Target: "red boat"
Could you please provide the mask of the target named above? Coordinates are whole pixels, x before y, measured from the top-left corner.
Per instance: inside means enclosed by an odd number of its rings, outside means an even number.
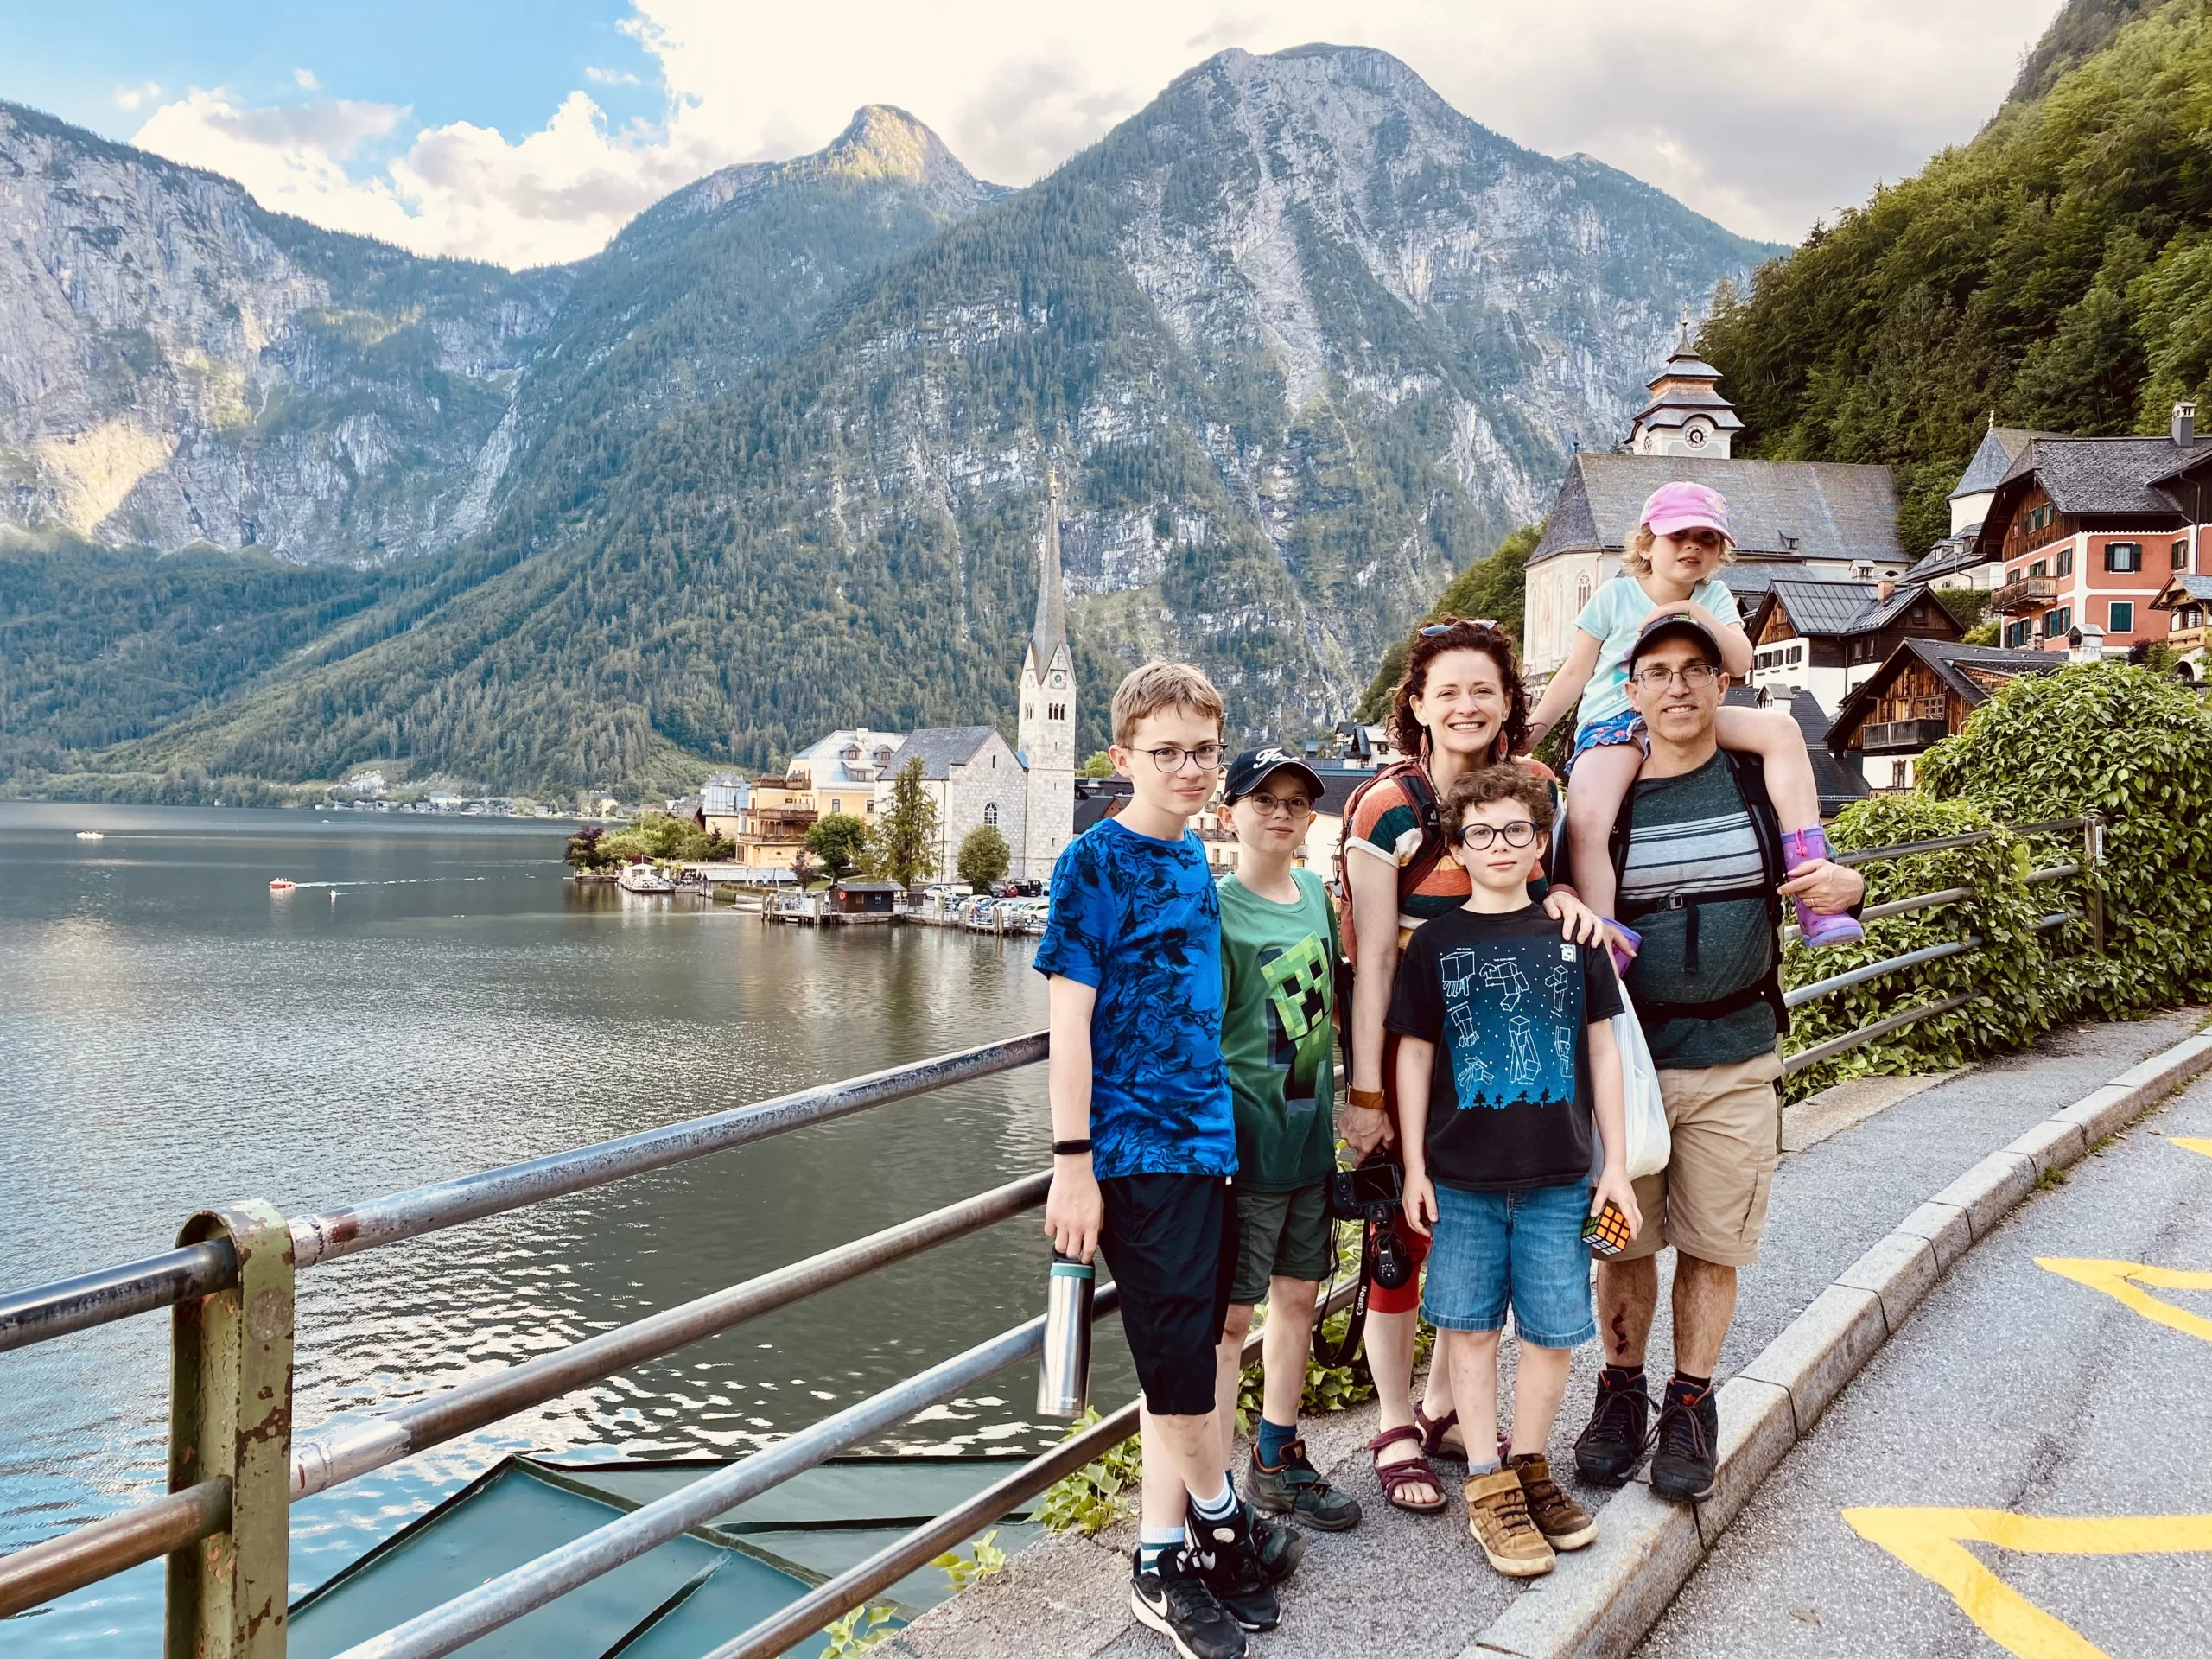
[[[296,888],[296,883],[291,880],[284,878],[276,878],[269,882],[269,887],[271,892],[289,892]]]

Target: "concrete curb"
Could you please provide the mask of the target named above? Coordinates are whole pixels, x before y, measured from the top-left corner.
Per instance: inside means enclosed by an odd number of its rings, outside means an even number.
[[[1534,1583],[1463,1652],[1459,1659],[1622,1659],[1632,1653],[1759,1485],[1940,1278],[2052,1171],[2063,1169],[2177,1088],[2212,1068],[2212,1032],[2204,1032],[2152,1057],[1981,1160],[1918,1208],[1820,1294],[1783,1333],[1719,1391],[1720,1442],[1715,1495],[1702,1505],[1678,1506],[1655,1497],[1640,1482],[1625,1487],[1603,1508],[1599,1541],[1563,1570]]]

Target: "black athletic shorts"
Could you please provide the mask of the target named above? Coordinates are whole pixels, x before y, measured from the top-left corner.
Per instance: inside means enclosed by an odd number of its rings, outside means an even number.
[[[1227,1178],[1185,1173],[1147,1173],[1101,1179],[1104,1215],[1100,1249],[1122,1294],[1120,1315],[1147,1408],[1158,1415],[1202,1415],[1215,1408],[1215,1352],[1224,1326],[1237,1260],[1236,1206]]]

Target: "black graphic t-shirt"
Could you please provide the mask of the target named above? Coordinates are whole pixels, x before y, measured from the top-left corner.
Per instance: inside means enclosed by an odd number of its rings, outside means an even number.
[[[1430,920],[1415,931],[1402,956],[1388,1028],[1437,1045],[1425,1142],[1427,1172],[1436,1183],[1465,1190],[1489,1191],[1573,1183],[1589,1175],[1594,1146],[1586,1027],[1621,1011],[1618,981],[1604,948],[1587,950],[1560,937],[1560,925],[1533,904],[1507,915],[1478,914],[1459,908]]]

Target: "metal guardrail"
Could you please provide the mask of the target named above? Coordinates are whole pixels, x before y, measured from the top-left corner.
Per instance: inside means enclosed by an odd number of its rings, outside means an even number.
[[[190,1219],[173,1251],[0,1298],[0,1353],[163,1307],[173,1309],[175,1375],[168,1495],[0,1559],[0,1618],[142,1564],[167,1556],[168,1650],[213,1659],[283,1659],[289,1503],[1043,1204],[1049,1175],[1024,1178],[545,1355],[294,1443],[290,1412],[295,1273],[321,1263],[1044,1060],[1046,1034],[1038,1032],[320,1214],[291,1218],[257,1201],[208,1211]],[[449,1652],[1038,1351],[1043,1325],[1035,1319],[925,1370],[771,1446],[351,1649],[340,1659],[426,1659]],[[771,1659],[1133,1433],[1134,1403],[829,1581],[708,1658]],[[1975,935],[1875,962],[1787,993],[1791,1006],[1980,948]],[[1966,991],[1890,1015],[1786,1058],[1791,1073],[1974,1001]],[[2082,834],[2081,858],[2027,873],[2029,885],[2075,879],[2101,861],[2101,824],[2090,817],[2021,826],[2014,834]],[[1842,854],[1850,866],[1969,846],[1990,839],[1987,832]],[[1955,887],[1889,901],[1864,912],[1869,920],[1965,903],[1972,890]],[[2084,920],[2101,950],[2104,920],[2093,887],[2082,910],[2045,916],[2040,931]],[[1096,1303],[1102,1316],[1116,1305],[1109,1286]]]

